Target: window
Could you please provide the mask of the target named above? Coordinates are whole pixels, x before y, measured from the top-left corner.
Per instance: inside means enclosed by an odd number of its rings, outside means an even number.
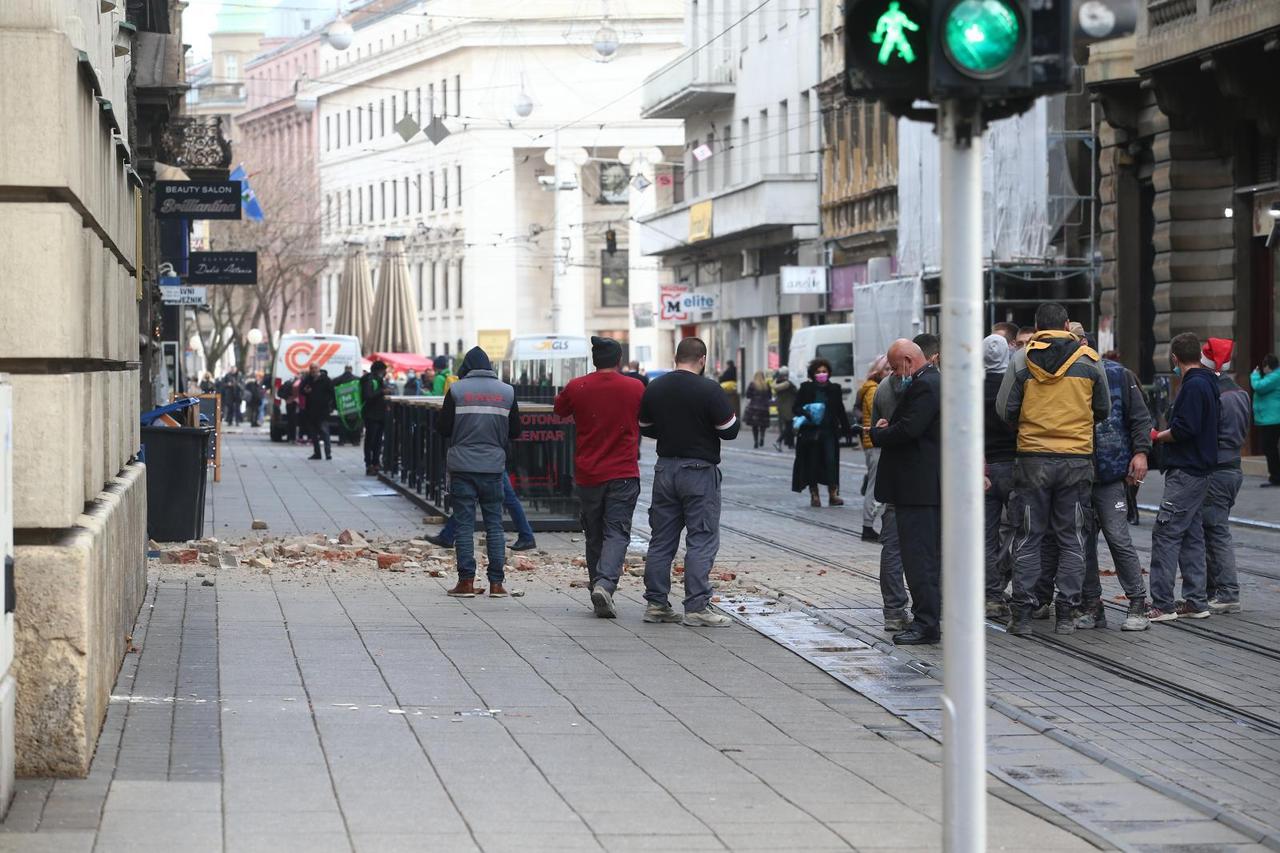
[[[435,110],[435,88],[434,84],[428,84],[428,93],[427,102],[430,113],[430,118],[432,118],[436,115]]]
[[[420,311],[424,303],[424,264],[420,262],[416,266],[416,294],[417,298],[416,305]]]
[[[326,115],[325,120],[325,151],[331,150],[332,138],[331,120],[332,116]]]
[[[381,215],[384,220],[386,219],[387,210],[386,183],[385,181],[379,181],[379,187],[380,205]]]
[[[455,307],[460,310],[463,306],[463,259],[458,259],[456,267],[456,282],[457,286],[456,297],[456,303]]]
[[[368,220],[372,223],[375,218],[375,199],[374,195],[373,184],[368,185]]]
[[[374,111],[373,104],[371,103],[367,105],[367,115],[368,123],[367,132],[367,136],[371,141],[374,136]]]
[[[443,355],[447,358],[450,354],[450,344],[446,341],[443,345]]]
[[[363,141],[363,108],[357,106],[357,141]]]
[[[238,56],[234,54],[228,54],[224,56],[223,69],[223,76],[225,81],[230,82],[237,82],[240,78],[240,73],[238,61]]]
[[[686,199],[685,184],[685,170],[683,165],[672,165],[672,204],[680,204]]]
[[[806,172],[811,171],[810,161],[811,163],[810,153],[814,147],[811,137],[811,102],[809,92],[805,91],[800,94],[799,139],[797,149],[799,155],[799,172]]]
[[[391,187],[391,218],[398,218],[398,199],[399,195],[398,190],[398,182],[394,181],[390,181]]]
[[[350,226],[354,224],[354,209],[352,205],[352,194],[350,188],[346,192],[347,225]]]
[[[416,213],[420,215],[423,211],[423,182],[422,173],[418,173],[415,184],[416,184]]]
[[[784,100],[779,103],[778,119],[779,123],[778,152],[779,171],[785,174],[790,172],[790,152],[789,139],[790,135],[789,120],[789,108],[788,101]]]
[[[436,210],[436,183],[435,172],[433,171],[428,174],[429,184],[429,194],[428,192],[430,210],[432,211]]]
[[[386,114],[386,103],[384,98],[379,103],[378,117],[379,135],[386,135],[386,130],[385,116]]]
[[[629,199],[629,184],[630,176],[627,167],[619,162],[599,163],[599,181],[600,195],[597,203],[604,204],[627,204]]]
[[[620,246],[612,255],[606,250],[600,250],[601,268],[601,307],[626,307],[629,303],[628,268],[628,251]]]
[[[721,160],[722,176],[722,186],[727,187],[732,186],[734,179],[732,165],[734,153],[732,143],[732,123],[723,125],[723,147]]]
[[[414,113],[415,119],[420,125],[422,122],[422,98],[421,87],[415,89],[415,111]],[[406,111],[407,109],[407,94],[406,96]]]
[[[351,110],[346,110],[346,144],[350,146],[352,137],[352,124],[351,119],[352,117]]]
[[[449,112],[448,83],[447,77],[441,80],[441,95],[442,105],[441,116],[448,116]]]
[[[454,116],[461,117],[461,102],[460,75],[455,75],[454,80]]]
[[[770,148],[769,141],[769,117],[768,110],[764,109],[759,112],[759,124],[757,129],[758,139],[758,151],[760,174],[762,176],[770,172],[769,153]]]
[[[852,345],[847,343],[819,344],[815,349],[815,358],[826,359],[832,366],[833,374],[839,376],[850,376],[854,374]]]
[[[357,188],[358,214],[358,220],[361,225],[364,221],[364,195],[363,188]]]
[[[430,262],[430,279],[429,283],[430,291],[430,310],[435,313],[438,309],[438,289],[437,284],[438,264],[434,260]]]
[[[441,175],[442,185],[441,192],[442,208],[448,209],[449,203],[449,190],[448,173],[447,168],[441,170]]]
[[[407,217],[411,212],[411,205],[410,200],[411,196],[410,189],[410,179],[407,175],[403,180],[404,194],[404,213]]]
[[[462,168],[460,164],[455,167],[456,199],[456,205],[461,208],[462,205]]]
[[[393,127],[396,121],[397,107],[397,96],[393,95],[391,97],[391,123]]]
[[[333,203],[333,199],[331,195],[326,194],[325,199],[324,226],[324,230],[328,231],[332,229]]]
[[[739,155],[737,159],[740,166],[740,180],[747,181],[751,179],[754,173],[751,166],[750,153],[751,146],[750,137],[750,118],[742,118],[741,123],[741,131],[738,146]]]

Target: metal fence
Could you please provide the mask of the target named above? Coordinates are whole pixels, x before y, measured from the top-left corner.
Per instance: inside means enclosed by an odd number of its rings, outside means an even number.
[[[512,443],[508,456],[508,474],[535,531],[580,530],[579,505],[574,489],[574,424],[556,416],[549,405],[520,400],[520,415],[524,429],[520,438]],[[436,432],[436,424],[442,405],[442,398],[394,398],[388,401],[388,417],[380,479],[431,512],[447,516],[451,511],[446,465],[447,441]],[[510,530],[509,518],[503,521]]]

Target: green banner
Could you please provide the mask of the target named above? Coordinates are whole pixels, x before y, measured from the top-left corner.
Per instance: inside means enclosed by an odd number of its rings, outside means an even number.
[[[337,411],[345,428],[355,430],[361,423],[362,405],[359,380],[339,384],[335,386],[336,403]]]

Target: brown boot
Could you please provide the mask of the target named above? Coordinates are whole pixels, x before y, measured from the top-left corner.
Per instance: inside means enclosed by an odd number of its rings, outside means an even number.
[[[504,584],[495,582],[490,584],[489,593],[489,598],[502,598],[509,597],[509,593],[505,589]]]
[[[828,490],[829,496],[829,505],[833,507],[842,506],[844,505],[844,501],[839,497],[839,488],[831,485]]]
[[[477,593],[474,584],[474,579],[459,579],[457,585],[448,591],[447,595],[451,597],[462,598],[474,598]]]
[[[810,503],[811,507],[821,507],[821,500],[817,486],[811,486],[809,491],[810,493]]]

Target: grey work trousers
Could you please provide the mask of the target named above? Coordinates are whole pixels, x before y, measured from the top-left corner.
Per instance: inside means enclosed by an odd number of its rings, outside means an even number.
[[[1085,545],[1085,574],[1082,596],[1084,604],[1100,599],[1102,593],[1098,560],[1098,533],[1102,532],[1111,553],[1122,589],[1131,602],[1147,598],[1139,557],[1131,539],[1126,494],[1126,484],[1123,479],[1110,483],[1093,485],[1091,499],[1092,506],[1087,518]]]
[[[863,514],[862,523],[864,528],[874,528],[876,518],[881,512],[884,505],[875,500],[875,484],[881,452],[880,448],[864,449],[864,455],[867,468],[867,473],[864,481],[865,485],[865,490],[863,498]]]
[[[1207,597],[1225,602],[1237,602],[1240,597],[1233,540],[1228,519],[1244,480],[1240,467],[1217,468],[1210,474],[1208,487],[1202,510],[1207,572]]]
[[[1210,480],[1209,475],[1198,475],[1182,469],[1171,469],[1165,473],[1165,491],[1152,533],[1152,552],[1150,569],[1151,605],[1165,612],[1172,612],[1175,608],[1174,588],[1178,571],[1181,566],[1183,598],[1198,611],[1207,608],[1207,579],[1205,541],[1202,511]]]
[[[1004,601],[1004,592],[1011,579],[1009,552],[1011,533],[1007,528],[1005,517],[1013,490],[1014,470],[1014,461],[988,463],[986,475],[992,485],[984,492],[985,520],[985,570],[986,588],[985,597],[987,601],[1000,602]]]
[[[672,457],[658,459],[655,469],[649,517],[651,535],[645,568],[645,599],[652,604],[669,606],[672,564],[679,547],[681,532],[686,531],[685,544],[684,581],[685,591],[684,608],[686,612],[700,612],[706,609],[712,595],[710,575],[719,547],[719,523],[721,507],[721,474],[717,466],[705,460]]]
[[[895,508],[892,504],[883,504],[882,527],[880,541],[881,549],[879,575],[882,594],[883,612],[886,618],[901,617],[905,618],[910,601],[906,586]]]
[[[1038,606],[1035,588],[1042,571],[1041,545],[1047,536],[1058,544],[1059,561],[1056,583],[1059,602],[1075,607],[1080,605],[1085,571],[1084,548],[1085,511],[1089,505],[1093,471],[1093,459],[1086,457],[1056,458],[1023,456],[1015,461],[1011,515],[1016,525],[1013,544],[1014,567],[1012,589],[1012,605],[1032,609]]]
[[[617,590],[630,540],[633,514],[640,492],[639,478],[614,479],[598,485],[577,487],[580,503],[580,518],[585,540],[585,554],[591,589],[599,584],[611,594]]]

